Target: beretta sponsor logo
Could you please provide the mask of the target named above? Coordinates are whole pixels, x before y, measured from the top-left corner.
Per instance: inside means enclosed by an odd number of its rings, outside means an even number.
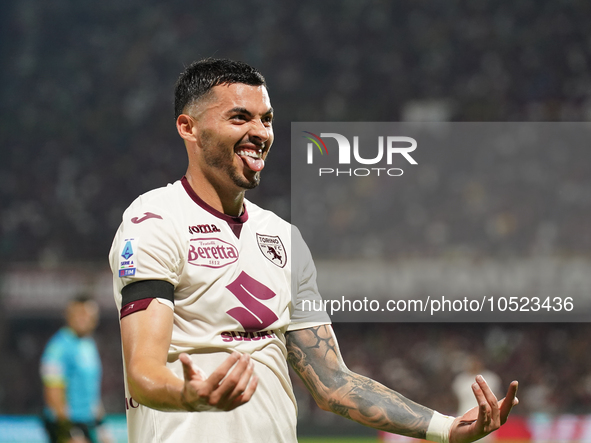
[[[238,252],[235,246],[218,238],[198,238],[190,240],[188,256],[188,263],[195,266],[201,266],[213,268],[219,268],[228,265],[237,261],[238,257]]]

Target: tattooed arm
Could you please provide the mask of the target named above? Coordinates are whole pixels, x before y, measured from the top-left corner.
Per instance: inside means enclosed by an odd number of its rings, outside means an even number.
[[[425,438],[434,411],[416,403],[375,381],[350,371],[343,362],[331,325],[322,326],[287,332],[288,362],[303,381],[321,409],[331,411],[367,426],[385,431],[418,438]],[[493,431],[505,422],[511,408],[517,401],[515,397],[517,386],[516,381],[511,384],[507,398],[498,402],[482,378],[472,387],[480,405],[454,421],[450,434],[450,442],[471,442]]]
[[[288,361],[292,367],[301,378],[319,406],[324,410],[331,411],[370,427],[417,438],[424,438],[433,411],[410,400],[375,381],[349,371],[343,361],[330,324],[287,333]]]

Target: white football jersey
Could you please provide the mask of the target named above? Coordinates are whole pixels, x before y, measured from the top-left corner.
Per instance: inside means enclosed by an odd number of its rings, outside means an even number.
[[[182,379],[182,366],[178,358],[180,353],[187,352],[198,366],[209,374],[234,350],[250,354],[259,378],[259,385],[250,402],[230,412],[173,413],[157,411],[138,404],[130,395],[125,383],[129,441],[133,443],[162,442],[296,442],[296,406],[286,360],[285,332],[330,323],[326,312],[303,311],[302,300],[321,300],[316,285],[316,271],[309,251],[297,229],[274,214],[245,200],[245,213],[239,217],[231,217],[215,210],[202,201],[184,178],[171,185],[148,192],[135,200],[125,212],[110,252],[110,262],[114,277],[114,294],[118,309],[122,309],[121,288],[131,283],[144,280],[163,280],[174,285],[174,303],[163,299],[157,299],[174,310],[174,322],[167,366]],[[133,312],[138,301],[125,306],[122,315]]]

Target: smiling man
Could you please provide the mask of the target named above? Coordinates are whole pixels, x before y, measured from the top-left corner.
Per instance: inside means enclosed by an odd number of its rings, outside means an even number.
[[[245,191],[258,185],[273,138],[273,112],[263,76],[253,68],[237,61],[207,59],[190,65],[179,78],[174,96],[177,129],[186,146],[189,163],[185,177],[173,184],[147,193],[136,199],[126,211],[109,255],[114,277],[115,300],[120,308],[129,442],[296,442],[296,403],[288,373],[288,362],[303,380],[320,407],[375,428],[435,441],[472,442],[499,427],[506,419],[515,400],[516,383],[511,384],[506,400],[497,401],[483,379],[478,378],[472,388],[480,406],[460,418],[446,417],[413,402],[374,381],[349,371],[343,362],[328,317],[325,312],[304,312],[302,302],[321,300],[316,284],[316,271],[309,251],[296,228],[245,199]]]

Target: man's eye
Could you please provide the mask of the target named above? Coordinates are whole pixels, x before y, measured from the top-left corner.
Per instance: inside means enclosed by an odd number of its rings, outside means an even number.
[[[243,115],[239,114],[240,115],[236,115],[231,118],[234,120],[238,120],[245,121],[246,119],[247,118]]]

